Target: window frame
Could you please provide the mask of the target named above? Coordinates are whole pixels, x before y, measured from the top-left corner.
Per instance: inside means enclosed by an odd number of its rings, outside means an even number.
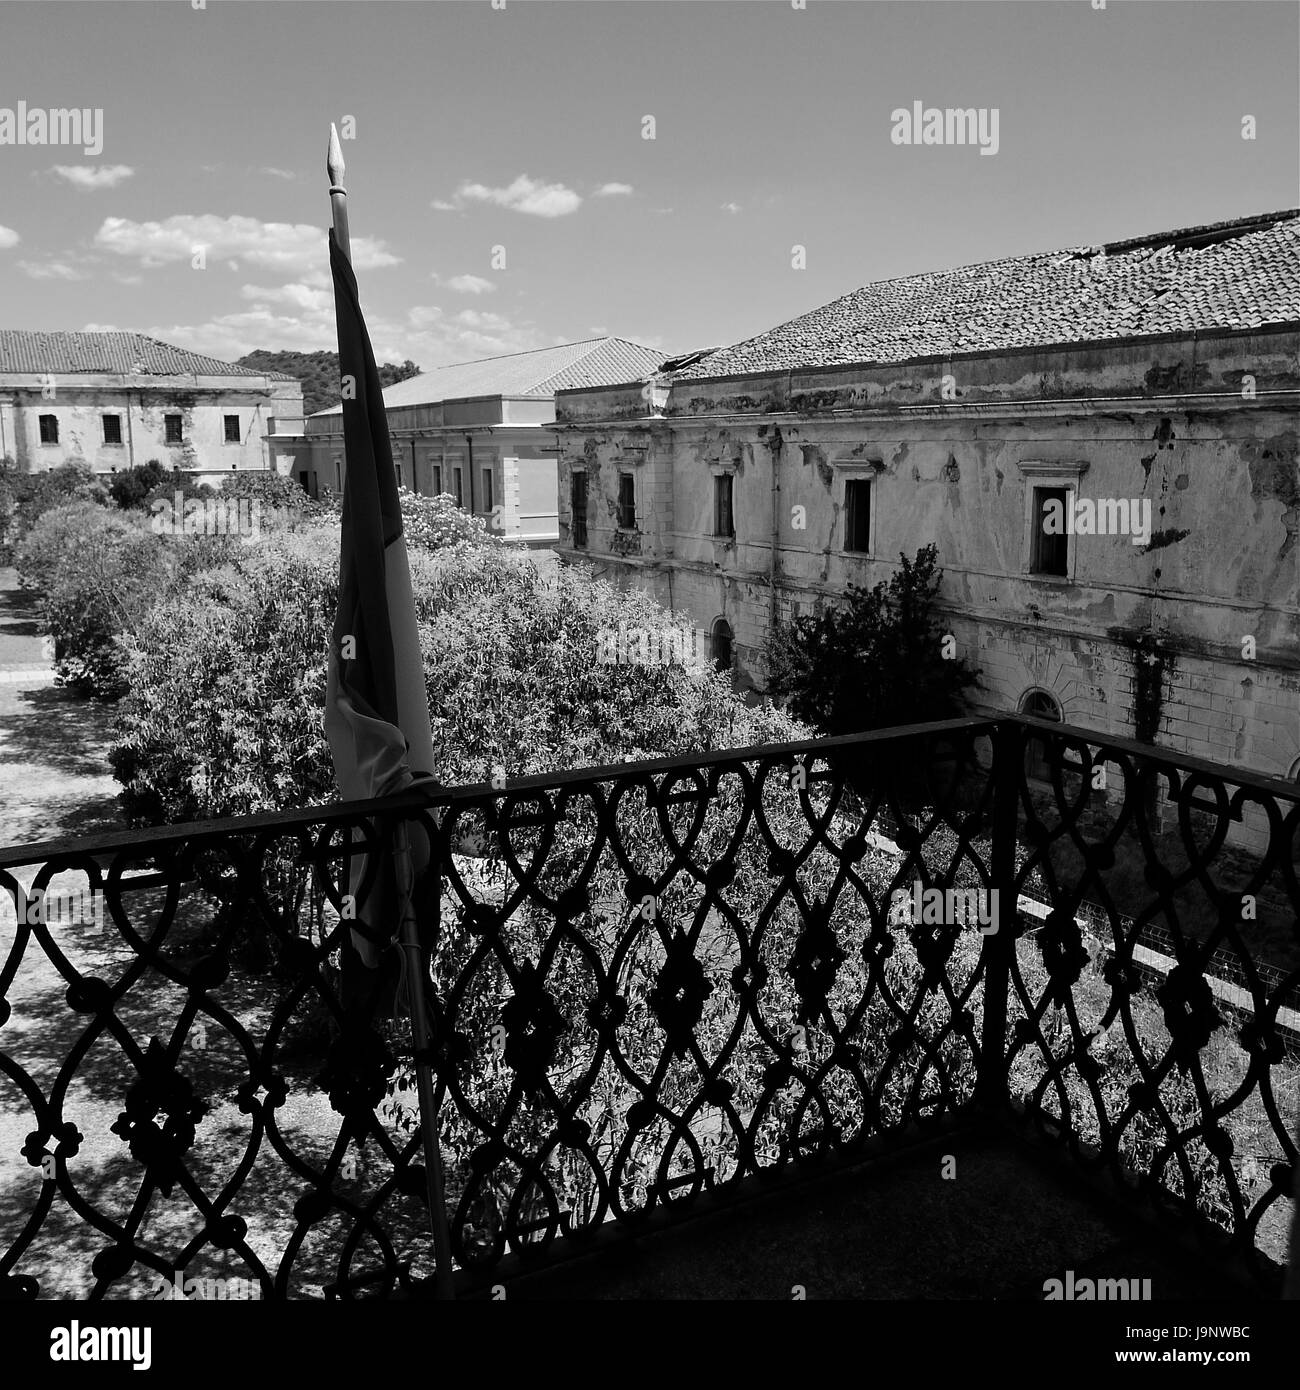
[[[1074,536],[1067,528],[1065,572],[1060,575],[1036,570],[1033,566],[1037,549],[1037,532],[1041,513],[1035,509],[1036,492],[1041,489],[1063,489],[1067,492],[1066,505],[1069,514],[1073,513],[1074,499],[1079,492],[1082,478],[1089,468],[1090,461],[1034,461],[1021,461],[1017,464],[1024,486],[1021,567],[1022,577],[1037,583],[1062,585],[1074,583],[1077,555]]]
[[[1017,704],[1017,712],[1028,717],[1064,724],[1064,710],[1059,697],[1042,687],[1035,686],[1025,691]],[[1034,751],[1040,746],[1033,731],[1026,731],[1024,752],[1026,777],[1041,783],[1051,784],[1051,768],[1046,759]],[[1040,700],[1049,702],[1056,713],[1050,714],[1030,709],[1030,705]]]
[[[875,538],[874,529],[876,508],[874,504],[875,476],[854,471],[845,475],[843,479],[842,540],[841,550],[844,554],[870,558],[875,552]],[[856,509],[850,505],[851,496],[857,496],[856,488],[865,488],[867,509],[865,546],[851,545],[850,521],[857,522]],[[854,488],[855,492],[851,494],[849,488]]]
[[[710,626],[710,638],[709,659],[714,669],[719,672],[730,672],[734,670],[735,662],[735,632],[733,627],[724,615],[718,615]],[[727,660],[723,665],[718,648],[721,640],[725,640]],[[726,634],[725,639],[721,638],[719,628],[725,628]]]
[[[184,444],[184,419],[183,414],[170,413],[164,415],[164,446],[179,446]],[[173,422],[176,422],[175,426],[176,438],[172,437]]]
[[[1075,490],[1067,485],[1034,481],[1029,484],[1030,500],[1029,573],[1035,578],[1068,579],[1071,573],[1071,542],[1074,538],[1068,529],[1063,533],[1050,535],[1044,530],[1042,522],[1049,495],[1061,498],[1064,516],[1072,515]],[[1044,562],[1049,548],[1053,555],[1060,555],[1061,569],[1046,568]]]
[[[590,499],[589,480],[586,468],[576,468],[571,470],[570,481],[570,537],[571,549],[589,549],[587,514]],[[581,481],[582,504],[579,509],[577,495],[579,480]]]
[[[621,531],[636,531],[636,474],[628,469],[619,469],[617,477],[618,488],[617,499],[617,528]],[[630,501],[624,499],[624,482],[629,485]]]
[[[711,533],[713,538],[730,542],[736,540],[734,483],[735,479],[735,468],[715,465],[712,469],[713,477],[713,524]],[[722,517],[722,501],[724,480],[726,484],[726,518],[729,529],[721,529]]]
[[[47,413],[38,416],[38,427],[40,438],[40,445],[48,447],[60,445],[58,415]],[[47,437],[47,421],[48,423],[48,430],[52,437]]]
[[[877,544],[876,526],[878,509],[875,496],[878,478],[884,462],[879,459],[854,459],[849,462],[834,462],[834,486],[839,505],[839,513],[836,519],[839,535],[838,554],[851,559],[867,559],[875,556]],[[848,549],[848,483],[868,483],[868,550]]]
[[[242,444],[242,423],[238,414],[223,414],[223,444]],[[233,421],[235,432],[235,437],[231,439],[231,427]]]
[[[103,435],[103,443],[105,447],[124,447],[122,435],[122,422],[120,413],[104,413],[100,415]],[[108,437],[110,420],[117,433],[117,438],[112,440]]]

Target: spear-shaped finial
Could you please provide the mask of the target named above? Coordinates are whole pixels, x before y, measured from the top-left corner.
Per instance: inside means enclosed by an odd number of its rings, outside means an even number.
[[[335,237],[344,256],[350,263],[350,238],[346,191],[341,182],[346,169],[336,126],[331,122],[331,132],[327,156],[327,172],[330,179],[330,192]]]

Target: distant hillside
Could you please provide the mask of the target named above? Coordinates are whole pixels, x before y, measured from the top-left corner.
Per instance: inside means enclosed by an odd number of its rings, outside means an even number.
[[[340,398],[340,372],[337,352],[327,351],[307,353],[293,351],[276,352],[257,350],[238,359],[237,365],[285,373],[298,379],[303,386],[304,412],[309,415],[338,403]],[[378,372],[381,383],[385,387],[418,374],[419,367],[409,359],[401,364],[378,364]]]

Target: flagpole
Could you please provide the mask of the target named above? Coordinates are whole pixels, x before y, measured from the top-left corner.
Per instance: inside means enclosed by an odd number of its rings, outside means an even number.
[[[452,1258],[443,1183],[443,1169],[437,1123],[438,1111],[429,1061],[431,1039],[424,986],[429,973],[421,951],[413,901],[414,879],[408,829],[404,820],[399,820],[394,830],[393,841],[400,916],[399,938],[406,960],[405,973],[411,1019],[430,1220],[436,1262],[435,1287],[438,1299],[455,1299],[452,1275]],[[345,166],[336,127],[331,123],[327,168],[335,240],[344,258],[351,264],[350,235],[346,190],[342,183]]]

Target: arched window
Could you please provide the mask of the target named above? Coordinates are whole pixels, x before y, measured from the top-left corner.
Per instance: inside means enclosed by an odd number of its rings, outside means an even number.
[[[725,618],[719,617],[712,625],[711,655],[714,666],[720,671],[729,671],[732,665],[733,655],[733,630]]]
[[[1030,717],[1057,722],[1063,721],[1060,706],[1054,697],[1044,690],[1031,690],[1023,698],[1020,705],[1020,712]],[[1047,743],[1043,738],[1030,734],[1026,740],[1025,769],[1028,777],[1046,781],[1051,777]]]

